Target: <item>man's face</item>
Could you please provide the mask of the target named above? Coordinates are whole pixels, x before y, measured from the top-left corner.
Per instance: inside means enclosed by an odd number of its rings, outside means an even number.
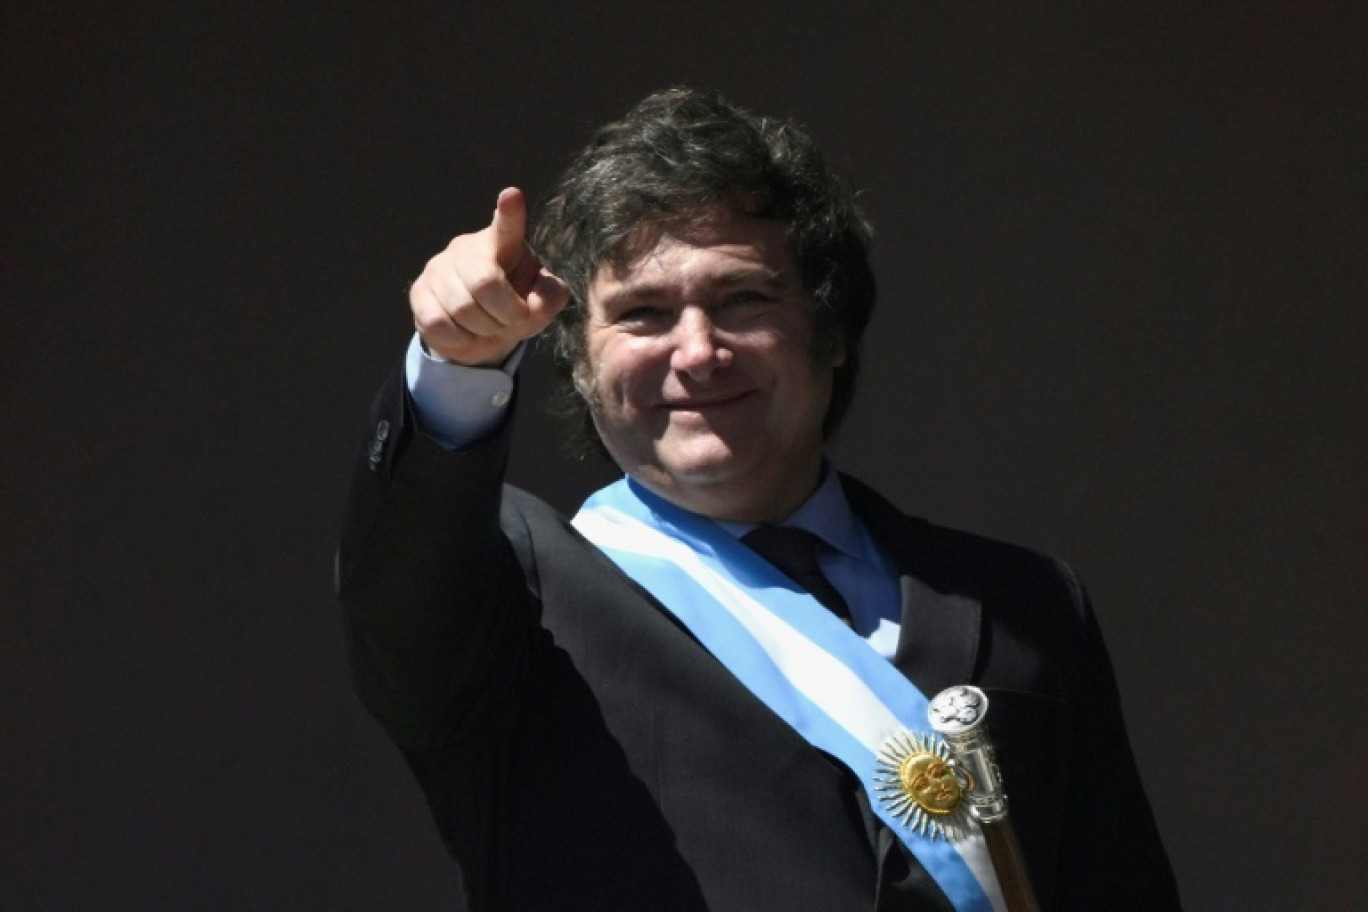
[[[640,483],[679,506],[718,519],[759,522],[781,520],[809,495],[819,479],[822,446],[821,427],[831,395],[831,370],[845,359],[839,346],[829,364],[813,364],[812,302],[801,286],[797,262],[782,222],[718,211],[701,225],[662,232],[647,239],[642,251],[623,266],[603,265],[588,287],[587,357],[577,385],[588,397],[598,433],[617,464]]]

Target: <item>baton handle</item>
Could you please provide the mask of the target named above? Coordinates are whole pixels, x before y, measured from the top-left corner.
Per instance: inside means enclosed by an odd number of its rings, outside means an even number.
[[[988,704],[988,697],[979,688],[963,685],[945,689],[933,699],[927,710],[931,726],[944,740],[959,767],[967,773],[968,785],[963,796],[971,814],[980,825],[1008,912],[1040,912],[1020,845],[1009,818],[1008,803],[994,749],[985,726]]]

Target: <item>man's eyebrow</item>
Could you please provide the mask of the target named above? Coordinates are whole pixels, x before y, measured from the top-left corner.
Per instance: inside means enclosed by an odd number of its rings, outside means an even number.
[[[600,300],[602,306],[606,308],[650,301],[667,297],[666,286],[650,283],[641,283],[637,284],[624,285],[605,295]]]
[[[725,273],[718,277],[715,284],[725,287],[749,284],[757,281],[770,286],[780,286],[787,283],[787,275],[781,270],[775,270],[759,266],[743,267]]]
[[[757,283],[772,287],[780,287],[788,284],[788,277],[784,271],[758,266],[737,268],[708,279],[706,284],[724,289]],[[603,304],[609,304],[621,301],[639,301],[668,297],[672,286],[667,282],[640,281],[633,284],[630,280],[603,298]]]

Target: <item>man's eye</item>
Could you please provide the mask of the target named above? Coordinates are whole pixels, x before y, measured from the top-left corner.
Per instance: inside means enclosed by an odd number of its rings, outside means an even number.
[[[640,305],[627,309],[618,315],[616,322],[635,325],[659,322],[665,318],[666,312],[661,308],[644,305]]]
[[[739,290],[729,294],[722,299],[719,313],[726,313],[735,318],[739,318],[762,312],[772,304],[775,299],[770,295],[760,291],[750,290]]]
[[[772,300],[771,296],[756,290],[739,290],[730,294],[725,298],[724,303],[730,306],[767,303]]]

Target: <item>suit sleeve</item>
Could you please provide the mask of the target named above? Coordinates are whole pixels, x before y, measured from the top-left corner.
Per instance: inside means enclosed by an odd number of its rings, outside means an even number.
[[[499,513],[510,422],[487,439],[462,452],[451,452],[416,430],[402,372],[397,372],[380,391],[372,411],[369,434],[356,463],[337,557],[336,586],[343,607],[350,662],[357,691],[366,706],[410,757],[429,755],[465,736],[486,737],[492,728],[509,724],[515,699],[517,670],[526,649],[533,601],[513,549],[499,528]]]

